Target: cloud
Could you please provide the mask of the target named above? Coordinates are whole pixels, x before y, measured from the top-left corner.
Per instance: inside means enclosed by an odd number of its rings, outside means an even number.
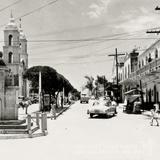
[[[121,20],[124,21],[113,28],[118,29],[120,29],[125,31],[126,32],[136,31],[145,29],[146,28],[152,28],[156,27],[160,25],[160,23],[158,23],[158,19],[159,19],[158,15],[153,14],[149,12],[149,11],[142,7],[142,8],[139,9],[139,12],[132,11],[128,12],[123,12],[122,16],[121,14]]]
[[[111,0],[99,0],[99,3],[92,3],[89,7],[90,11],[89,9],[89,13],[88,11],[87,14],[91,19],[94,18],[92,19],[98,18],[104,13],[106,12],[108,5],[109,4]]]
[[[76,2],[73,0],[67,0],[69,4],[74,5],[75,5]]]

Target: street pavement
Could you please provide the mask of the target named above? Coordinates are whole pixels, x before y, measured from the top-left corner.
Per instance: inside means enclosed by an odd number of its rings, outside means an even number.
[[[134,114],[127,114],[122,112],[122,108],[119,108],[117,116],[109,118],[101,117],[97,117],[90,119],[87,114],[87,109],[90,104],[80,104],[78,101],[65,112],[55,120],[48,119],[48,135],[43,137],[27,139],[0,140],[0,157],[6,160],[12,159],[13,160],[21,160],[19,159],[27,160],[31,159],[42,160],[46,159],[67,160],[107,160],[105,159],[114,160],[142,160],[159,159],[160,138],[160,127],[154,126],[150,126],[150,117],[146,114],[142,114],[138,115]]]

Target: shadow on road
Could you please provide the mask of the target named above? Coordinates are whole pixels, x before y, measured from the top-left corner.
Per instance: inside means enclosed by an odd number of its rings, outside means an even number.
[[[95,115],[91,118],[90,116],[89,119],[110,119],[116,117],[117,115],[112,116],[100,115]]]

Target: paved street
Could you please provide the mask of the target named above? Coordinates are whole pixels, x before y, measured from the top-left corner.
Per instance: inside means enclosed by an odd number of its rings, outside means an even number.
[[[88,104],[81,104],[78,102],[73,105],[56,120],[52,120],[48,119],[48,136],[30,139],[2,140],[0,142],[0,152],[1,158],[4,158],[5,160],[14,159],[18,160],[23,159],[23,160],[36,159],[43,160],[41,159],[74,160],[76,159],[81,160],[99,160],[103,159],[116,160],[148,160],[159,157],[160,137],[160,127],[155,126],[151,127],[149,124],[149,117],[142,115],[134,115],[122,113],[121,109],[118,110],[118,115],[114,117],[106,119],[107,118],[96,118],[90,119],[86,112]]]

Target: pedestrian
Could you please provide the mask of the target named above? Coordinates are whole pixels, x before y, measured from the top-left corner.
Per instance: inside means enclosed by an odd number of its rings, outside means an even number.
[[[55,105],[53,104],[51,104],[51,121],[54,117],[54,121],[56,118],[56,112]]]
[[[114,97],[111,103],[111,105],[115,107],[115,112],[117,115],[117,105],[116,98]]]
[[[157,104],[155,104],[153,109],[151,109],[151,120],[150,125],[153,126],[154,119],[156,122],[157,126],[159,126],[158,118],[159,114],[159,105]]]

